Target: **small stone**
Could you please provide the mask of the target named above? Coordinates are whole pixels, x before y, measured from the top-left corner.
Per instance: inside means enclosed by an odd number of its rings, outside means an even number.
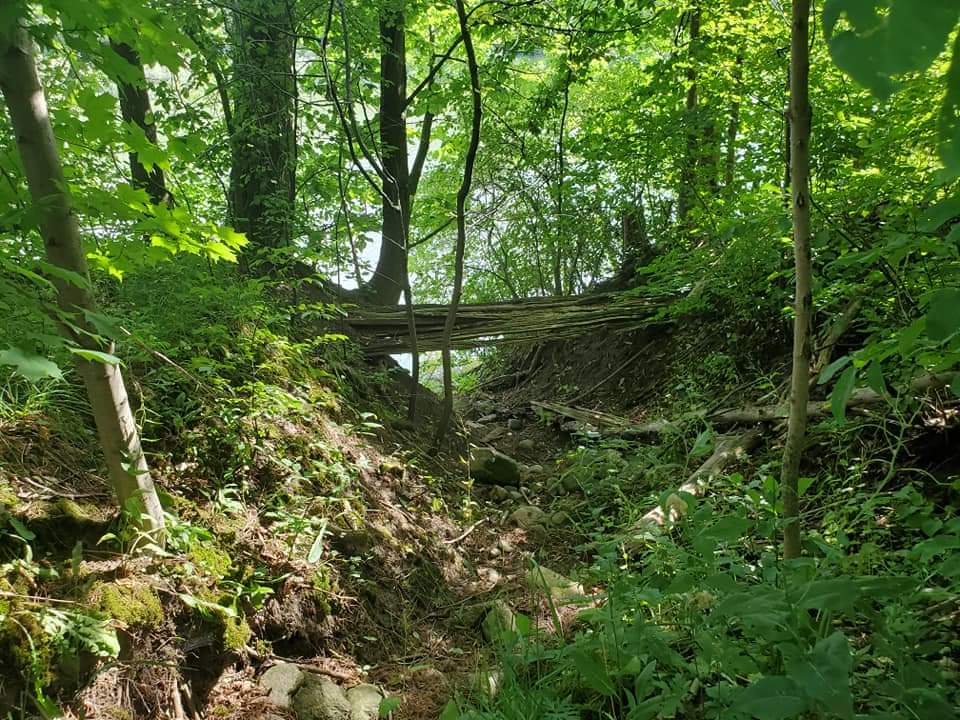
[[[501,554],[501,549],[498,547],[494,547],[489,550],[489,555],[492,557],[499,557]]]
[[[327,677],[313,674],[306,674],[300,689],[293,696],[292,707],[297,716],[298,720],[351,720],[351,704],[342,688]]]
[[[530,451],[535,449],[536,445],[535,441],[531,439],[522,439],[517,443],[517,447],[522,450],[526,451]],[[533,467],[531,466],[531,472]]]
[[[350,706],[350,720],[374,720],[379,717],[379,708],[384,696],[376,686],[364,683],[353,687],[346,691],[346,697]]]
[[[501,551],[505,553],[509,553],[514,551],[514,545],[504,538],[501,538],[497,544],[497,548]]]
[[[495,413],[490,413],[483,416],[479,418],[477,422],[481,424],[484,424],[496,421],[498,417],[497,413],[493,412]]]
[[[523,494],[518,490],[510,487],[507,491],[508,498],[515,501],[520,501],[524,500]]]
[[[527,529],[535,525],[545,525],[547,521],[547,516],[545,512],[536,506],[528,505],[517,508],[510,516],[510,521],[522,528]]]
[[[513,431],[518,431],[522,429],[523,423],[520,419],[516,418],[512,418],[508,420],[507,425],[508,428]]]
[[[266,691],[271,702],[276,706],[286,708],[291,706],[291,697],[297,690],[305,679],[306,675],[299,667],[291,663],[279,663],[269,668],[261,677],[259,682],[261,687]]]
[[[549,593],[552,600],[558,604],[565,604],[584,596],[584,588],[578,583],[546,567],[537,565],[527,574],[526,583],[531,590],[542,593]]]
[[[549,520],[551,526],[556,527],[568,527],[574,524],[570,515],[566,512],[561,510],[551,514]]]
[[[482,626],[483,633],[487,640],[494,644],[506,644],[517,630],[516,615],[507,603],[501,599],[493,602],[483,621]]]
[[[491,487],[489,494],[491,499],[500,501],[507,500],[511,498],[510,490],[502,486],[497,485]]]

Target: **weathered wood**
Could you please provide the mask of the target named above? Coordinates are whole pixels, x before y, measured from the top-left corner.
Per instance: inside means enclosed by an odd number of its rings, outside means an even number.
[[[459,306],[451,340],[451,348],[467,349],[496,344],[532,343],[573,338],[607,328],[623,331],[645,327],[656,321],[656,312],[672,301],[671,297],[660,296],[648,297],[617,293],[599,293],[590,295],[555,298],[537,298],[520,301]],[[410,352],[405,308],[359,306],[345,309],[344,325],[350,329],[360,345],[370,354]],[[421,304],[414,307],[419,352],[438,350],[442,345],[443,327],[448,311],[448,305]]]
[[[665,502],[645,513],[634,527],[636,531],[652,527],[664,528],[676,522],[687,511],[687,504],[678,493],[683,493],[699,497],[704,495],[710,484],[723,470],[730,461],[741,458],[758,445],[761,438],[761,431],[756,427],[744,433],[717,438],[714,452],[688,479],[677,491],[669,496]]]
[[[709,413],[704,410],[694,410],[672,421],[664,419],[638,424],[626,418],[599,411],[541,401],[532,401],[530,406],[552,412],[558,415],[594,426],[601,436],[629,438],[659,434],[677,428],[685,421],[703,419],[714,425],[752,424],[781,421],[789,417],[789,405],[748,406]],[[860,388],[852,393],[847,403],[848,413],[863,414],[887,402],[888,397],[868,388]],[[919,394],[943,387],[953,380],[956,373],[924,374],[910,383],[910,392]],[[816,420],[832,415],[832,406],[829,400],[807,402],[807,416]]]

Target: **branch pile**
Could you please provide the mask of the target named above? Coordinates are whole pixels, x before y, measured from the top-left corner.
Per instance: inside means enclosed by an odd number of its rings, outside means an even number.
[[[651,324],[658,310],[668,305],[673,298],[664,296],[648,297],[618,293],[599,293],[582,296],[526,299],[519,301],[485,304],[467,304],[459,306],[451,339],[451,348],[461,350],[496,344],[532,343],[573,338],[592,333],[601,329],[634,330]],[[360,306],[347,309],[344,322],[355,334],[359,343],[368,354],[401,353],[411,351],[407,313],[403,307],[381,307]],[[438,351],[442,346],[443,327],[449,309],[447,305],[422,304],[414,306],[418,352]]]

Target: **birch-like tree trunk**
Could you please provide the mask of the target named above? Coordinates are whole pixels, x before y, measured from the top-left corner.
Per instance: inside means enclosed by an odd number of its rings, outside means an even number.
[[[801,551],[801,529],[799,523],[798,479],[807,423],[807,407],[810,379],[812,303],[811,285],[812,281],[810,238],[809,144],[811,128],[811,109],[809,99],[809,28],[810,0],[793,0],[791,41],[789,122],[790,126],[790,169],[796,284],[792,374],[790,412],[781,475],[781,491],[786,522],[784,530],[784,559],[798,558]]]
[[[68,339],[84,349],[103,350],[92,338],[95,329],[90,327],[84,313],[96,309],[89,283],[88,270],[78,225],[65,179],[51,125],[44,91],[37,72],[32,50],[32,40],[24,28],[15,27],[0,34],[0,85],[9,113],[34,206],[39,210],[40,226],[48,262],[81,277],[84,281],[75,283],[59,275],[51,278],[57,290],[61,330]],[[114,365],[82,359],[77,356],[76,368],[86,387],[111,480],[122,508],[142,533],[136,545],[162,542],[164,525],[163,511],[151,478],[119,367]]]

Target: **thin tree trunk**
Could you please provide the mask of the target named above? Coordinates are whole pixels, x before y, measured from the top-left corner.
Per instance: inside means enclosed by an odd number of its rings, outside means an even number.
[[[809,99],[809,28],[810,0],[793,0],[792,15],[789,123],[791,127],[791,184],[796,283],[795,296],[795,313],[790,413],[781,474],[781,489],[786,525],[784,529],[784,559],[798,558],[801,551],[801,529],[799,523],[798,479],[807,423],[811,350],[812,297],[811,289],[812,277],[810,244],[809,144],[812,114]]]
[[[565,158],[565,136],[569,105],[569,94],[572,77],[572,70],[568,68],[565,79],[562,110],[558,136],[557,148],[558,168],[556,203],[557,212],[553,264],[553,293],[558,296],[563,296],[562,272],[563,262],[564,228],[564,188],[566,167]]]
[[[132,82],[117,79],[118,96],[123,120],[140,128],[151,144],[157,145],[157,130],[152,118],[152,112],[143,65],[138,53],[129,44],[116,42],[111,38],[109,47],[131,66]],[[129,157],[133,186],[146,190],[153,204],[173,205],[173,198],[167,189],[163,170],[155,165],[149,170],[141,163],[137,153],[131,150]]]
[[[444,325],[442,344],[443,376],[444,394],[440,417],[437,428],[436,441],[438,446],[448,430],[453,411],[453,390],[450,342],[462,293],[466,232],[465,205],[470,192],[477,152],[479,146],[482,115],[481,93],[478,66],[463,0],[456,0],[456,8],[470,75],[472,102],[471,136],[465,159],[463,178],[457,194],[457,238],[455,254],[454,284],[450,306]]]
[[[733,77],[736,85],[734,99],[731,103],[726,136],[724,183],[724,190],[728,198],[732,200],[735,189],[734,185],[736,162],[736,143],[739,130],[740,118],[740,94],[742,87],[742,76],[743,54],[738,52],[735,61],[735,66]]]
[[[103,350],[91,338],[94,329],[89,326],[83,313],[96,310],[89,284],[87,266],[76,216],[73,209],[49,118],[45,95],[34,63],[31,38],[23,28],[17,28],[9,35],[0,35],[0,86],[6,102],[34,206],[41,210],[40,227],[48,261],[55,266],[79,275],[85,282],[76,284],[58,275],[51,278],[57,289],[59,307],[62,313],[61,331],[70,340],[86,350]],[[128,513],[131,523],[144,533],[135,544],[139,546],[148,541],[157,544],[163,543],[164,516],[141,445],[119,366],[86,360],[77,356],[76,368],[86,387],[110,477],[122,509]]]
[[[689,214],[693,206],[696,193],[697,159],[697,145],[699,137],[697,130],[698,102],[698,60],[700,37],[701,10],[698,3],[689,12],[689,45],[688,58],[689,66],[686,72],[687,90],[685,105],[686,143],[685,153],[680,173],[680,185],[677,202],[678,221],[685,229],[688,224]]]

